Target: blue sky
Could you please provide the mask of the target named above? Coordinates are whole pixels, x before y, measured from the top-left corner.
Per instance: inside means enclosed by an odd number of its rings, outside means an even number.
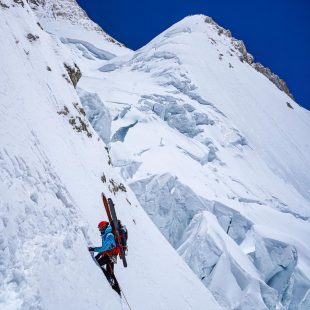
[[[205,14],[210,16],[223,27],[230,29],[235,37],[244,41],[249,52],[253,54],[256,60],[271,68],[271,70],[285,80],[298,103],[310,110],[310,0],[263,0],[257,1],[233,0],[162,0],[152,1],[132,0],[128,1],[118,0],[107,1],[103,0],[76,0],[94,21],[98,23],[106,32],[130,48],[137,49],[145,44],[167,28],[187,15],[196,14]]]

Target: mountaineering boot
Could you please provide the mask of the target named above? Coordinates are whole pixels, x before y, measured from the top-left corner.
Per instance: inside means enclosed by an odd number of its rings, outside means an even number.
[[[118,282],[115,276],[116,275],[112,275],[110,279],[109,280],[110,283],[112,288],[121,296],[121,290],[119,286]]]

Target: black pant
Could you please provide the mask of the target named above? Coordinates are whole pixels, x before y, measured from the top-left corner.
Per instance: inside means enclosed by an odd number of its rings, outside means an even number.
[[[121,291],[117,280],[114,274],[114,264],[111,259],[108,255],[103,255],[99,253],[95,257],[107,279],[111,285],[114,290],[120,295],[121,295]]]

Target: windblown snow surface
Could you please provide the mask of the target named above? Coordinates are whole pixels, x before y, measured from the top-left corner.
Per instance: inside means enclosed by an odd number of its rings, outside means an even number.
[[[30,1],[31,8],[20,0],[1,0],[1,113],[1,202],[1,280],[0,305],[8,309],[103,309],[126,308],[111,289],[87,252],[87,245],[100,242],[95,227],[104,215],[99,195],[102,190],[116,199],[117,211],[130,230],[128,268],[124,269],[118,263],[116,274],[133,309],[310,309],[310,252],[309,247],[310,223],[310,155],[310,114],[284,92],[283,82],[270,72],[265,76],[261,65],[255,64],[242,43],[206,16],[190,16],[174,25],[138,51],[133,52],[111,38],[89,20],[73,0]],[[82,76],[75,90],[63,64],[72,68],[80,67]],[[126,192],[111,193],[121,182],[126,186]],[[140,205],[152,220],[148,219]]]

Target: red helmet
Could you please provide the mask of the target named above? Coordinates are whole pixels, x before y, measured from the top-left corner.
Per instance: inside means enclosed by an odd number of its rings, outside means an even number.
[[[107,225],[108,227],[109,222],[105,221],[101,221],[100,223],[99,221],[98,227],[100,230],[106,227]]]

